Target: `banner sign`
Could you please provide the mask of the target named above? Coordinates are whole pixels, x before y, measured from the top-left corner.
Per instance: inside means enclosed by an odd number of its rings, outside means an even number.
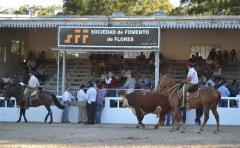
[[[90,27],[64,26],[60,26],[58,29],[58,47],[68,47],[99,48],[103,48],[101,47],[108,48],[159,48],[160,34],[160,29],[157,27]]]

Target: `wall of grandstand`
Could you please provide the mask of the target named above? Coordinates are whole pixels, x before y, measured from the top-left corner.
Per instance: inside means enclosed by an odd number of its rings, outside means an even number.
[[[240,50],[239,52],[240,47],[239,42],[240,34],[240,30],[222,29],[165,29],[167,30],[162,30],[161,35],[161,44],[162,54],[163,54],[165,58],[173,60],[185,60],[189,59],[190,54],[190,50],[191,44],[198,44],[215,45],[219,46],[222,51],[226,50],[230,52],[233,48],[237,49],[239,55]]]
[[[130,108],[121,108],[120,105],[122,98],[118,97],[106,97],[105,100],[105,106],[103,110],[102,117],[101,119],[102,123],[125,124],[136,124],[137,120],[135,116],[132,112]],[[240,125],[240,119],[238,115],[240,114],[239,99],[235,98],[227,97],[221,99],[224,99],[228,101],[228,106],[223,108],[218,106],[218,110],[220,117],[220,125]],[[16,103],[11,107],[7,107],[7,103],[5,101],[4,106],[0,106],[0,121],[7,122],[14,122],[18,120],[19,114],[19,108],[16,107]],[[26,113],[26,116],[29,122],[44,122],[44,119],[47,112],[44,106],[41,106],[36,108],[29,108]],[[78,106],[71,106],[69,110],[69,121],[72,123],[78,123]],[[55,106],[51,106],[53,113],[53,121],[58,124],[61,120],[62,111]],[[157,124],[158,118],[153,114],[149,114],[144,117],[143,123],[148,124]],[[195,110],[188,110],[187,113],[186,124],[194,124],[195,114]],[[217,124],[212,113],[211,112],[207,124],[213,124],[211,125]],[[117,107],[111,107],[110,105],[110,101],[117,101]],[[236,100],[238,106],[231,106],[231,100]],[[0,97],[1,104],[3,104],[4,98]],[[202,122],[204,117],[202,117],[201,120]],[[14,98],[11,99],[14,100]]]

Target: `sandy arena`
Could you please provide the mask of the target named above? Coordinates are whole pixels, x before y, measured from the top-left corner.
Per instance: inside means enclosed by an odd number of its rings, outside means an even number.
[[[137,147],[176,147],[189,147],[187,148],[195,147],[209,147],[213,148],[224,147],[240,147],[240,126],[222,126],[221,130],[218,134],[214,134],[215,126],[207,126],[202,134],[197,133],[199,126],[187,126],[186,133],[181,133],[178,131],[170,132],[171,127],[161,127],[157,130],[153,130],[153,126],[148,125],[145,129],[136,129],[134,125],[113,125],[109,124],[97,125],[69,124],[52,124],[52,125],[41,123],[3,123],[0,123],[0,147],[48,147],[52,148],[71,147]]]

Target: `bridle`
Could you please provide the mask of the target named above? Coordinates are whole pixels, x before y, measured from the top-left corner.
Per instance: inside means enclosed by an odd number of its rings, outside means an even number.
[[[180,88],[178,87],[183,83],[185,82],[181,82],[179,83],[178,83],[173,86],[166,91],[162,92],[162,93],[166,95],[171,91],[173,92],[170,93],[169,98],[173,95],[176,90]],[[165,76],[164,75],[159,84],[159,93],[160,91],[160,87],[163,82],[163,80],[167,77]],[[173,90],[174,91],[172,91],[172,90]]]

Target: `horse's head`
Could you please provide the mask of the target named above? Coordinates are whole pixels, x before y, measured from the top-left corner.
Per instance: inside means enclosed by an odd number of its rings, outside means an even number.
[[[5,100],[9,101],[11,97],[15,97],[17,99],[21,96],[24,90],[24,85],[23,87],[21,83],[15,83],[13,84],[8,84],[4,86],[4,94]]]
[[[3,91],[6,102],[7,101],[11,100],[9,99],[14,96],[14,87],[11,85],[10,84],[6,84],[4,87],[4,91]]]
[[[166,75],[161,75],[160,78],[157,89],[159,92],[162,92],[167,89],[168,80],[167,82],[168,79],[168,76]]]
[[[126,91],[119,91],[119,96],[123,98],[123,102],[122,107],[128,107],[129,106],[128,101],[128,99],[126,97],[127,94]]]

